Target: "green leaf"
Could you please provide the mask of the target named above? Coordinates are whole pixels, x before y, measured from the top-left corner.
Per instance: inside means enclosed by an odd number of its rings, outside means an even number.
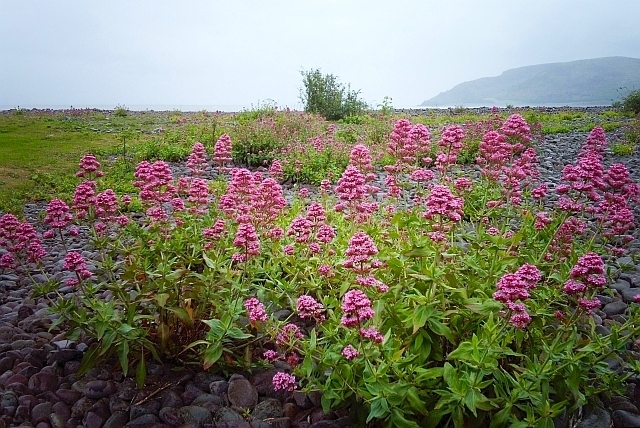
[[[166,309],[175,314],[189,329],[193,329],[194,325],[193,320],[186,310],[183,308],[174,308],[170,307]]]
[[[460,382],[456,368],[451,365],[450,363],[446,362],[443,369],[443,377],[445,381],[451,390],[460,390],[459,386]]]
[[[365,423],[369,423],[372,419],[381,419],[389,413],[389,409],[387,399],[380,397],[375,397],[371,402],[371,406],[369,414]]]
[[[434,252],[433,250],[426,247],[413,247],[413,248],[402,253],[405,257],[425,258],[428,257],[433,256]]]
[[[236,327],[231,327],[231,328],[227,330],[226,335],[234,339],[239,339],[237,340],[246,339],[252,337],[252,335],[247,333],[244,333],[240,328]]]
[[[415,378],[415,382],[419,383],[423,382],[427,380],[443,377],[444,373],[444,367],[432,367],[434,368],[424,369],[421,368],[415,372],[419,374]]]
[[[215,269],[217,268],[217,264],[205,254],[203,252],[203,259],[205,263],[205,265],[211,269]]]
[[[129,364],[128,363],[129,345],[127,341],[126,340],[122,342],[121,342],[119,346],[118,347],[118,357],[124,376],[126,376],[128,372],[128,368]]]
[[[204,370],[207,370],[214,364],[219,360],[222,355],[223,350],[222,343],[219,342],[209,346],[206,350],[205,349],[203,366]]]
[[[394,408],[391,411],[391,415],[390,422],[393,427],[406,428],[418,428],[420,427],[417,423],[408,420],[404,417],[404,413],[400,409]],[[423,405],[424,408],[424,402]]]
[[[155,296],[155,300],[156,300],[158,305],[160,308],[164,308],[170,296],[168,293],[160,293]]]
[[[140,360],[137,366],[136,373],[136,382],[138,389],[141,389],[144,385],[146,377],[146,366],[144,352],[145,351],[141,351],[141,355]]]
[[[125,335],[135,329],[134,328],[131,325],[124,323],[119,326],[118,331],[120,334]]]
[[[421,328],[426,324],[429,314],[428,308],[424,306],[419,306],[415,308],[412,319],[413,321],[413,335]]]

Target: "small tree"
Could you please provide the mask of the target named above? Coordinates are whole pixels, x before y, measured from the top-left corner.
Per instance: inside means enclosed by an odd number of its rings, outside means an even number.
[[[340,83],[337,77],[331,74],[323,75],[319,69],[306,71],[302,69],[303,82],[304,88],[300,88],[300,98],[304,105],[305,112],[317,113],[329,120],[338,120],[350,116],[360,114],[366,107],[366,103],[359,99],[359,91],[350,90],[350,84],[346,87]]]
[[[640,113],[640,89],[630,91],[624,87],[619,89],[626,89],[627,93],[626,95],[622,96],[622,99],[613,103],[613,106],[619,108],[624,111],[630,111],[636,114]]]

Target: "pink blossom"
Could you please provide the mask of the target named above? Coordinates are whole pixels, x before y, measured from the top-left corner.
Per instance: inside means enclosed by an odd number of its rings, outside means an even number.
[[[204,145],[200,142],[196,142],[193,147],[191,153],[188,158],[187,165],[192,175],[198,177],[204,174],[204,171],[207,165],[206,152]]]
[[[188,202],[194,205],[193,211],[196,213],[204,213],[208,204],[209,188],[208,182],[204,179],[200,178],[195,178],[191,180],[189,191]]]
[[[368,328],[361,328],[360,330],[360,334],[365,338],[373,341],[377,343],[382,343],[384,339],[384,336],[374,327],[370,327]]]
[[[581,307],[589,313],[593,313],[593,311],[600,308],[601,304],[600,300],[596,298],[592,299],[581,298],[577,300],[580,307]]]
[[[373,171],[374,167],[372,163],[372,158],[367,147],[362,144],[356,144],[352,149],[350,153],[349,164],[354,165],[360,172],[367,173]]]
[[[257,298],[250,298],[245,301],[244,306],[247,311],[249,316],[249,321],[253,322],[263,321],[262,322],[269,320],[264,306]]]
[[[334,276],[333,272],[332,271],[331,266],[324,264],[325,265],[320,265],[318,268],[318,274],[324,277],[330,277]]]
[[[286,245],[283,247],[283,251],[285,255],[290,255],[288,256],[294,255],[295,251],[295,250],[294,246],[289,244],[290,245]]]
[[[472,181],[465,177],[460,177],[454,180],[454,185],[457,191],[460,192],[468,191],[472,186]]]
[[[87,175],[92,176],[99,177],[103,176],[103,172],[99,171],[100,165],[96,157],[92,154],[88,153],[83,156],[80,161],[79,166],[80,170],[75,175],[79,177],[84,177]]]
[[[378,254],[378,250],[372,239],[363,231],[358,232],[350,239],[348,249],[345,251],[348,258],[343,264],[345,268],[353,270],[359,273],[368,273],[372,268],[370,263],[371,261],[371,257]]]
[[[277,333],[276,338],[276,344],[281,347],[288,347],[292,345],[295,341],[303,338],[303,335],[298,326],[289,322],[288,324],[284,325],[281,330]]]
[[[515,140],[516,143],[527,145],[531,142],[531,131],[530,127],[526,121],[521,115],[517,114],[512,114],[504,123],[501,127],[500,130],[504,135]]]
[[[244,262],[248,260],[249,256],[256,256],[260,254],[260,243],[258,239],[258,236],[254,227],[251,223],[243,223],[239,225],[233,244],[233,245],[242,249],[242,252],[233,254],[232,257],[235,262]]]
[[[228,134],[222,134],[215,144],[214,147],[214,154],[211,160],[216,163],[219,168],[224,168],[226,164],[232,161],[232,143],[231,139]]]
[[[210,239],[217,240],[221,238],[226,229],[226,225],[223,219],[217,219],[213,226],[214,227],[203,229],[203,235],[206,239]]]
[[[342,306],[342,310],[345,312],[341,320],[341,324],[347,327],[354,327],[359,325],[368,319],[372,319],[375,314],[371,306],[371,302],[366,295],[366,294],[359,290],[350,290],[344,295]]]
[[[430,170],[423,169],[419,169],[414,171],[411,175],[411,180],[422,183],[425,182],[432,180],[435,176],[433,172]]]
[[[537,230],[541,230],[543,229],[554,220],[550,217],[549,217],[547,212],[543,211],[541,212],[536,213],[534,227]]]
[[[341,353],[347,360],[352,360],[358,357],[359,355],[359,351],[351,345],[346,345],[348,346],[344,347]]]
[[[585,143],[582,148],[583,152],[594,152],[599,154],[603,153],[607,143],[607,140],[605,132],[603,128],[599,126],[595,126],[589,134]]]
[[[531,196],[535,199],[541,199],[546,196],[546,195],[548,191],[548,184],[544,183],[531,190]]]
[[[6,252],[0,256],[0,268],[5,269],[14,269],[16,265],[16,262],[13,253],[9,252]]]
[[[47,224],[52,228],[56,229],[60,229],[64,228],[73,220],[73,216],[69,212],[69,208],[67,204],[59,198],[51,200],[46,209],[46,215],[44,221]]]
[[[292,222],[287,232],[287,236],[294,236],[296,242],[301,243],[305,243],[309,241],[310,236],[312,232],[312,223],[307,218],[303,217],[296,217]]]
[[[89,181],[85,180],[76,187],[73,199],[73,208],[76,212],[76,216],[80,219],[85,218],[93,207],[95,200],[95,190],[97,186],[96,181]]]
[[[437,184],[432,187],[426,202],[427,210],[423,215],[424,218],[431,220],[437,215],[441,217],[445,217],[454,222],[457,222],[461,220],[463,213],[462,206],[463,208],[464,199],[459,197],[455,197],[451,192],[448,187]]]
[[[279,359],[279,355],[276,351],[272,350],[267,350],[263,352],[263,356],[267,362],[273,363]]]
[[[273,160],[273,161],[269,169],[269,174],[272,178],[278,182],[282,181],[284,177],[284,173],[281,164],[278,160]]]
[[[75,272],[79,276],[84,279],[91,277],[93,275],[87,268],[86,263],[82,255],[79,252],[71,251],[65,255],[63,266],[63,269]]]
[[[324,316],[323,313],[324,309],[322,304],[318,302],[312,297],[308,295],[302,295],[297,299],[296,308],[299,316],[304,319],[311,318],[318,320],[324,320]]]
[[[95,200],[95,212],[98,218],[107,221],[112,219],[117,213],[119,204],[117,196],[112,189],[108,189],[96,195]]]
[[[280,391],[278,390],[293,392],[297,388],[296,379],[293,375],[283,372],[278,372],[273,376],[272,383],[275,391]]]
[[[571,295],[585,293],[583,292],[587,291],[587,286],[581,282],[580,282],[570,279],[565,284],[563,288],[563,291],[567,294]]]

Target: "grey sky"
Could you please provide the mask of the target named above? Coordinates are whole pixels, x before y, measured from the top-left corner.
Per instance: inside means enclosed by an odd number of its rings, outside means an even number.
[[[283,107],[302,108],[297,94],[301,85],[300,69],[318,68],[361,90],[362,99],[375,106],[386,96],[392,97],[394,106],[414,106],[461,82],[499,74],[506,69],[529,65],[610,56],[640,57],[640,0],[525,0],[439,0],[294,0],[162,1],[0,0],[0,108],[44,106],[184,106],[251,106],[270,99]]]

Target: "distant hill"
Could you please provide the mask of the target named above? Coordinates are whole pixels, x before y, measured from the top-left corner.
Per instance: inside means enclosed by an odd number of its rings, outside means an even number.
[[[624,57],[607,57],[601,58],[535,65],[506,70],[498,77],[486,77],[462,83],[420,104],[427,107],[463,106],[470,107],[485,106],[505,106],[509,104],[516,106],[593,105],[609,105],[625,93],[618,88],[640,89],[640,59]]]

